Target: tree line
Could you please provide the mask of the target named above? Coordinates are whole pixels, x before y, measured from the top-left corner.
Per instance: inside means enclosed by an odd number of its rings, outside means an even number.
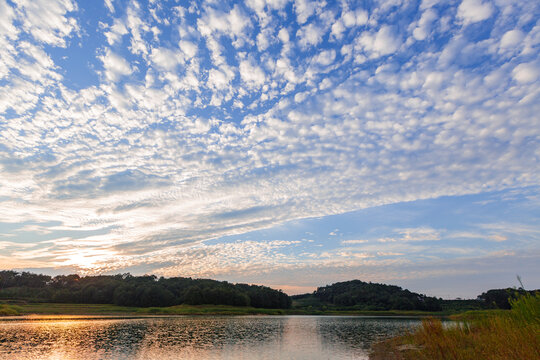
[[[479,295],[477,299],[483,303],[485,308],[496,309],[511,309],[510,299],[515,299],[528,293],[533,296],[540,291],[540,290],[527,291],[522,288],[517,289],[511,288],[507,288],[505,289],[495,289],[489,290]]]
[[[89,276],[81,277],[77,274],[52,276],[24,272],[8,271],[0,271],[0,299],[17,299],[40,302],[79,303],[94,304],[114,304],[124,306],[151,307],[159,307],[183,304],[197,305],[206,304],[242,306],[250,306],[258,308],[291,308],[291,298],[283,292],[264,286],[231,283],[207,279],[196,279],[180,277],[166,278],[153,275],[135,276],[128,274]]]
[[[328,308],[341,309],[352,308],[360,310],[410,310],[433,311],[460,311],[486,309],[511,309],[510,300],[526,293],[533,295],[540,290],[527,291],[522,288],[491,289],[481,294],[475,299],[466,299],[446,300],[415,293],[397,286],[352,280],[317,288],[313,293],[292,296],[295,303],[301,306],[323,309]]]
[[[153,275],[135,276],[128,273],[124,274],[95,276],[61,275],[53,277],[46,275],[6,270],[0,272],[0,299],[13,299],[40,302],[101,304],[114,304],[124,306],[149,307],[162,307],[182,304],[197,305],[207,304],[286,309],[291,307],[292,302],[291,297],[281,291],[262,286],[243,284],[234,284],[224,281],[178,277],[166,278]],[[397,286],[352,280],[317,288],[313,293],[293,296],[296,308],[321,308],[371,310],[423,310],[427,311],[484,309],[489,308],[510,309],[509,299],[526,292],[522,289],[495,289],[484,292],[474,300],[444,300],[415,293]]]
[[[437,311],[442,310],[441,301],[437,298],[415,293],[397,286],[352,280],[353,281],[340,282],[318,288],[312,295],[322,303],[342,307],[352,307],[361,310],[414,310]]]

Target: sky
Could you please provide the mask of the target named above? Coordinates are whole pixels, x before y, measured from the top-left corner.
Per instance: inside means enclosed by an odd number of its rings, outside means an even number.
[[[263,0],[235,1],[140,1],[0,0],[0,268],[51,274],[79,273],[85,275],[126,273],[205,278],[269,285],[291,294],[311,292],[318,286],[354,279],[393,284],[433,296],[474,298],[487,289],[520,286],[515,275],[520,275],[526,288],[540,288],[540,3],[534,0],[312,1]]]

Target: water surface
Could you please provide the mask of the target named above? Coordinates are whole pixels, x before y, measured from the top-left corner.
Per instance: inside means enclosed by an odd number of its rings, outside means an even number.
[[[111,318],[83,319],[64,318],[58,319],[0,321],[0,359],[9,359],[172,359],[367,359],[368,350],[373,342],[396,335],[419,325],[420,321],[416,319],[330,316],[256,316],[226,317],[187,316],[179,317],[120,319]]]

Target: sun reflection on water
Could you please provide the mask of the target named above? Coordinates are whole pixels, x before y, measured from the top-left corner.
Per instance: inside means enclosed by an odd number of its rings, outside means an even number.
[[[74,317],[70,316],[41,316],[22,320],[0,321],[0,359],[49,359],[202,359],[273,359],[277,358],[298,359],[367,359],[367,352],[372,342],[382,337],[391,336],[418,324],[416,320],[391,320],[339,317],[252,316],[234,317],[184,317],[131,319]]]

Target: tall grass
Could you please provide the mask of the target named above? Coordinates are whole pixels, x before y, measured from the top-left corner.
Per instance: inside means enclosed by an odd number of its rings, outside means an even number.
[[[504,312],[494,312],[494,316],[479,316],[475,319],[461,320],[444,327],[440,320],[431,318],[423,320],[422,326],[414,333],[390,340],[376,345],[371,356],[372,359],[408,360],[413,359],[424,360],[450,359],[455,360],[478,359],[503,360],[514,359],[519,360],[540,359],[540,292],[534,295],[524,294],[511,301],[512,310]]]
[[[0,305],[0,316],[13,316],[20,315],[20,312],[21,308],[15,305],[1,304]]]

